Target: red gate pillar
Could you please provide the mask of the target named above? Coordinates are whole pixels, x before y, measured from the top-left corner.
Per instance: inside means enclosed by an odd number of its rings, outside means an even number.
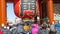
[[[42,17],[42,9],[41,0],[38,0],[39,5],[39,9],[40,19],[40,24],[41,26],[43,22]]]
[[[50,24],[51,22],[51,25],[54,21],[54,13],[53,4],[53,0],[49,0],[47,1],[48,9],[47,7],[48,11],[48,18]]]
[[[0,27],[2,24],[7,25],[6,13],[6,0],[0,0]]]

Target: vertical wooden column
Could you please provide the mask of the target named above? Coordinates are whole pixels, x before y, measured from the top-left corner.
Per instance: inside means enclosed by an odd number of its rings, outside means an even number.
[[[53,0],[48,0],[47,3],[48,9],[47,7],[48,11],[48,19],[50,23],[53,23],[54,21],[54,13],[53,4]]]
[[[39,11],[38,6],[38,0],[36,0],[36,4],[37,8],[36,6],[36,12],[38,12]],[[38,16],[37,14],[34,18],[34,21],[36,24],[37,20],[37,16]]]
[[[0,0],[0,27],[3,23],[5,26],[7,24],[6,13],[6,0]]]
[[[34,17],[34,21],[36,24],[37,20],[37,17],[38,16]]]
[[[38,0],[39,5],[39,9],[40,17],[40,24],[41,26],[43,22],[42,17],[42,9],[41,0]]]

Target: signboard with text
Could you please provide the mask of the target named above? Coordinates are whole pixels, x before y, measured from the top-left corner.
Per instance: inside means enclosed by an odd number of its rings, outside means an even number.
[[[37,16],[38,16],[39,12],[38,14],[39,8],[39,6],[37,0],[14,0],[14,12],[17,17],[24,18],[31,18]]]

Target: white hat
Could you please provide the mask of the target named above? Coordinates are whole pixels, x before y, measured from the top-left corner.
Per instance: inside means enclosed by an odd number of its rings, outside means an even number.
[[[9,29],[9,26],[7,26],[7,29]]]
[[[9,26],[13,26],[15,24],[12,23],[10,24],[9,25]]]
[[[51,23],[54,24],[54,22]]]
[[[40,19],[38,16],[37,19]]]
[[[7,28],[5,25],[4,28]]]
[[[2,24],[2,27],[4,27],[4,24]]]

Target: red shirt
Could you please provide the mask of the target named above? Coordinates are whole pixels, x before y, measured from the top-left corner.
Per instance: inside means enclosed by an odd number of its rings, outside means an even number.
[[[4,34],[3,33],[0,29],[0,34]]]

